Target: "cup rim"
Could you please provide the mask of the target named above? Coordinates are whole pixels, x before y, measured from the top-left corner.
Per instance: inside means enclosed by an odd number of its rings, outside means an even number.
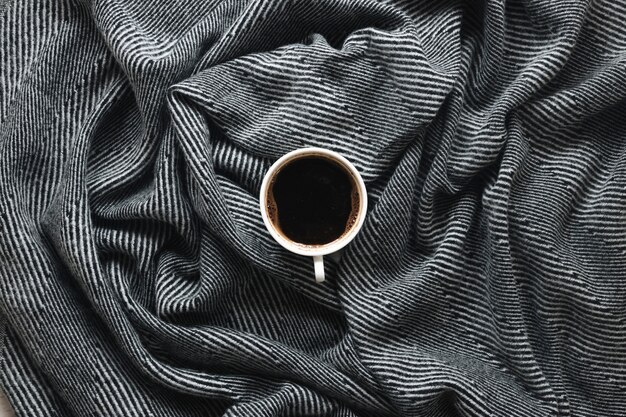
[[[367,194],[365,184],[361,175],[356,168],[350,161],[340,154],[334,151],[328,149],[316,147],[307,147],[294,150],[287,153],[282,156],[273,163],[265,174],[260,188],[259,201],[259,206],[265,226],[275,240],[286,249],[296,254],[308,256],[321,256],[330,254],[338,251],[343,248],[353,240],[360,230],[364,222],[367,209]],[[354,178],[360,193],[360,204],[359,213],[356,223],[348,233],[336,240],[324,245],[310,245],[299,244],[289,240],[282,236],[274,227],[269,218],[267,211],[267,192],[271,179],[278,170],[290,160],[298,156],[309,155],[319,155],[319,153],[341,163],[344,167],[348,169]]]

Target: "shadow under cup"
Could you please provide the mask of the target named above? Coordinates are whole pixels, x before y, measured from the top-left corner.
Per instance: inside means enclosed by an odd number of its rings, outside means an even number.
[[[359,182],[349,167],[334,157],[313,151],[289,158],[280,165],[269,179],[265,197],[267,214],[271,226],[278,235],[287,242],[304,250],[314,250],[332,246],[351,234],[356,229],[362,214],[363,198]]]

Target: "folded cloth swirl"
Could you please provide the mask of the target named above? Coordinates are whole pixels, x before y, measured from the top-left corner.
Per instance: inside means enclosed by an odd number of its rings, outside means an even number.
[[[7,0],[0,7],[0,383],[18,416],[443,416],[626,416],[626,2],[618,1],[532,0],[488,1],[432,0],[108,0]],[[311,260],[285,251],[268,235],[258,211],[259,182],[274,159],[305,145],[331,149],[349,158],[363,174],[371,207],[363,229],[337,262],[329,259],[324,285],[313,283]]]

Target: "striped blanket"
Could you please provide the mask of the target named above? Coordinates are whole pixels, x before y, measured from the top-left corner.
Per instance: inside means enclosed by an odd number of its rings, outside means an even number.
[[[180,417],[221,416],[418,416],[589,417],[626,415],[626,2],[622,0],[381,0],[6,0],[0,3],[0,385],[18,416],[157,416]],[[333,149],[352,161],[364,177],[371,206],[363,228],[339,259],[328,259],[325,284],[314,283],[312,260],[285,251],[269,236],[258,211],[259,184],[271,163],[285,153],[307,145]]]

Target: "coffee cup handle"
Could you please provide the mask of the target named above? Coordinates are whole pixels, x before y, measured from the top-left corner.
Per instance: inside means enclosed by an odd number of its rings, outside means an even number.
[[[321,283],[325,281],[325,276],[324,267],[323,256],[314,256],[313,258],[315,275],[315,279],[317,283]]]

